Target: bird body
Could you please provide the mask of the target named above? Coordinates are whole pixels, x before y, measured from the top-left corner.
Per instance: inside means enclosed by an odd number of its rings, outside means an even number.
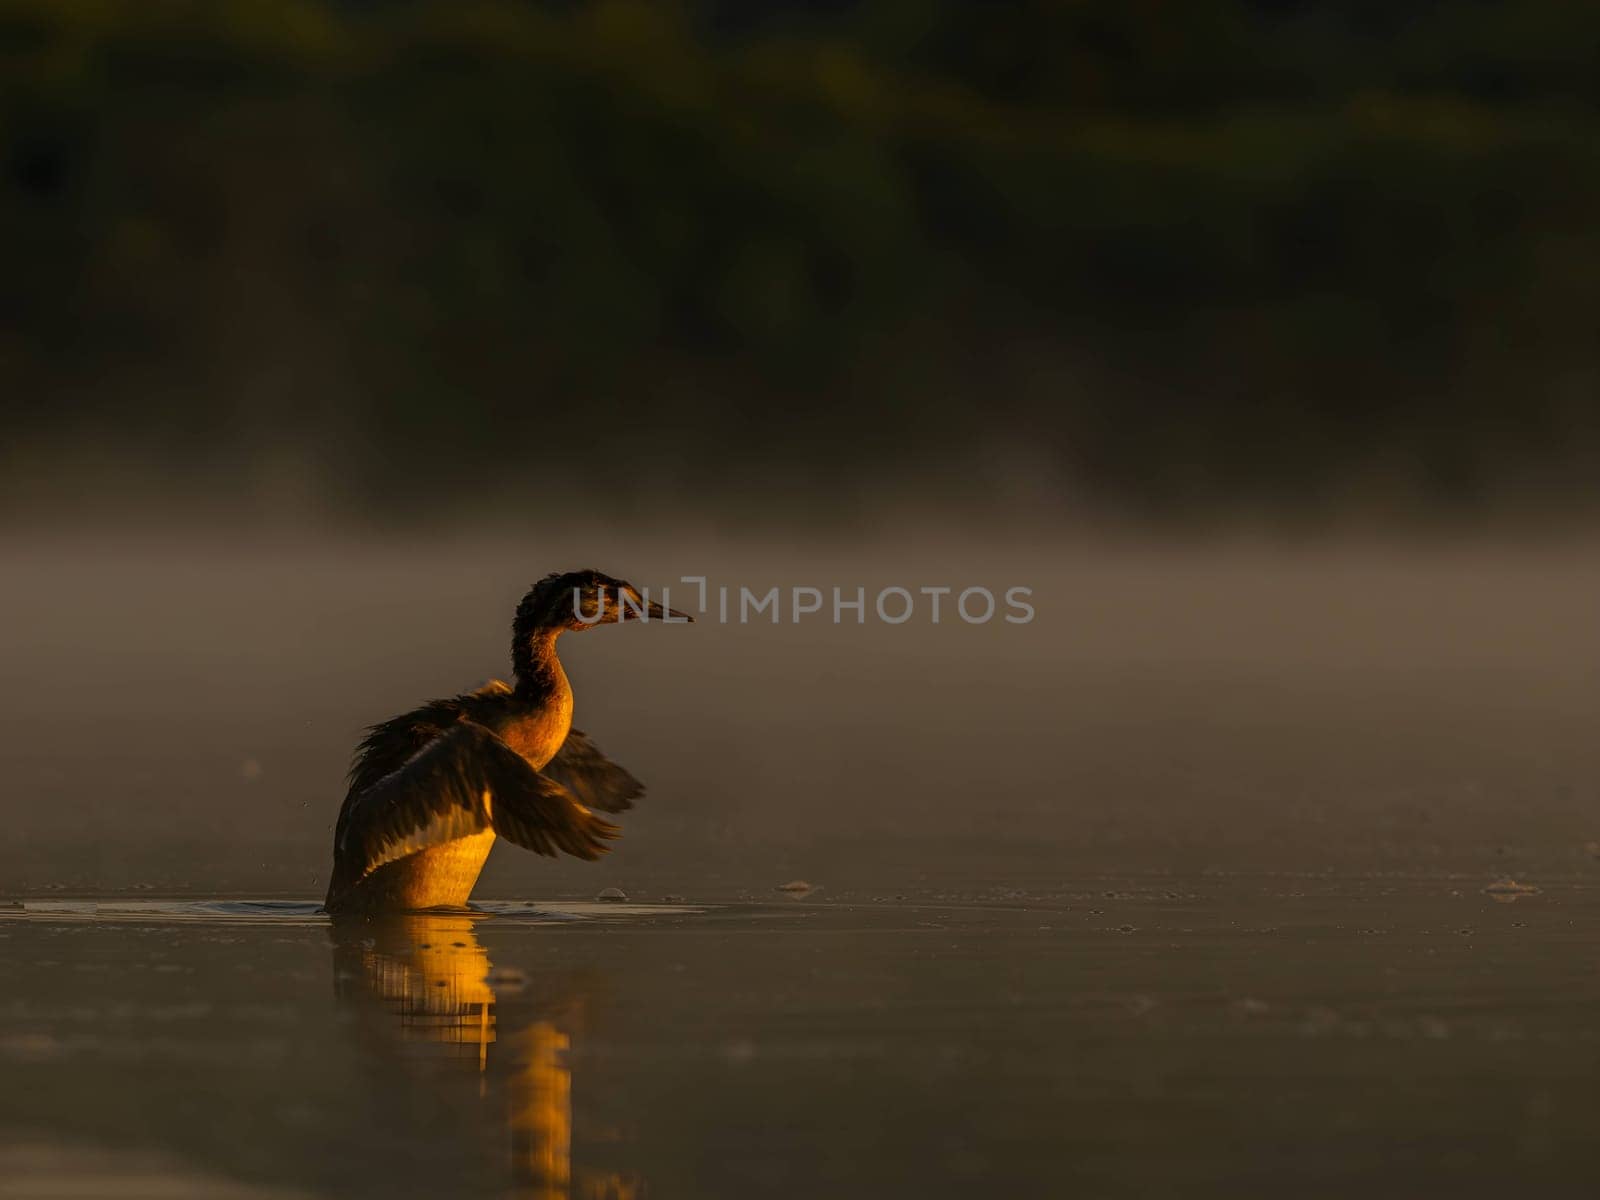
[[[378,868],[363,881],[359,904],[345,903],[341,908],[359,908],[369,911],[394,911],[465,907],[497,838],[496,832],[491,829],[465,836],[412,854]]]
[[[521,694],[498,680],[487,686],[510,696],[510,700],[484,723],[513,749],[537,769],[544,767],[559,752],[569,733],[574,706],[574,698],[570,683],[555,653],[552,641],[548,654],[542,656],[545,667],[532,687],[526,686]]]
[[[582,732],[571,728],[574,694],[554,648],[560,633],[626,619],[631,610],[644,619],[691,618],[644,602],[630,585],[592,571],[547,577],[525,596],[513,624],[514,686],[497,680],[473,692],[432,702],[371,728],[359,748],[335,834],[334,867],[325,907],[331,912],[463,907],[498,836],[551,857],[558,852],[595,859],[620,830],[594,813],[628,809],[644,789],[630,773],[607,760]]]

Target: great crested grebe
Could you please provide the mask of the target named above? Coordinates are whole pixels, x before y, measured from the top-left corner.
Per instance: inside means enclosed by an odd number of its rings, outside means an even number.
[[[329,912],[401,910],[464,906],[497,836],[549,857],[561,851],[589,861],[598,857],[621,831],[592,811],[621,812],[643,793],[642,785],[627,771],[606,759],[586,736],[570,726],[574,695],[555,651],[561,633],[633,619],[691,621],[690,616],[644,600],[632,585],[592,570],[545,576],[521,600],[512,623],[514,687],[498,680],[470,693],[435,701],[370,728],[357,753],[335,831],[333,869],[325,906]]]

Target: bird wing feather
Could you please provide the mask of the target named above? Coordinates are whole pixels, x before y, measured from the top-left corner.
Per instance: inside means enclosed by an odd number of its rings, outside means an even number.
[[[413,710],[369,727],[356,752],[349,774],[349,787],[351,794],[362,792],[403,765],[441,733],[463,719],[470,719],[477,702],[505,696],[513,689],[501,680],[492,680],[474,692],[431,701]]]
[[[542,773],[564,786],[579,802],[591,809],[612,813],[621,812],[633,807],[633,801],[644,796],[644,786],[630,772],[606,758],[596,745],[580,730],[572,728],[557,754],[542,768]]]
[[[336,857],[350,867],[347,877],[352,885],[382,865],[433,846],[490,830],[525,848],[553,858],[559,852],[593,860],[606,850],[605,840],[618,836],[619,829],[598,817],[555,780],[544,776],[489,730],[470,721],[461,720],[440,733],[403,764],[349,800],[336,847]]]

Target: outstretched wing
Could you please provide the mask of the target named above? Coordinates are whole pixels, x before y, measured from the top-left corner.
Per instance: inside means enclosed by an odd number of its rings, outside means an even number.
[[[352,885],[384,864],[428,848],[491,829],[516,844],[550,857],[561,851],[586,860],[598,857],[620,830],[595,815],[555,780],[543,776],[485,727],[460,719],[398,768],[348,800],[334,849],[340,888]]]
[[[607,759],[582,731],[572,728],[557,754],[542,769],[542,773],[562,785],[581,803],[591,809],[612,813],[625,811],[633,806],[633,801],[644,796],[644,786],[630,772]]]
[[[475,701],[503,696],[510,693],[511,687],[502,681],[493,680],[474,692],[429,702],[416,709],[370,727],[357,749],[349,775],[349,790],[352,795],[363,792],[403,765],[443,732],[462,720],[471,719]]]

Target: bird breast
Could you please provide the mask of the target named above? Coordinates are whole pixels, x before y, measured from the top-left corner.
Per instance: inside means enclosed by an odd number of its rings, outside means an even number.
[[[571,724],[573,705],[572,693],[563,675],[559,686],[539,707],[514,715],[498,732],[502,740],[538,770],[552,759],[566,740]]]

